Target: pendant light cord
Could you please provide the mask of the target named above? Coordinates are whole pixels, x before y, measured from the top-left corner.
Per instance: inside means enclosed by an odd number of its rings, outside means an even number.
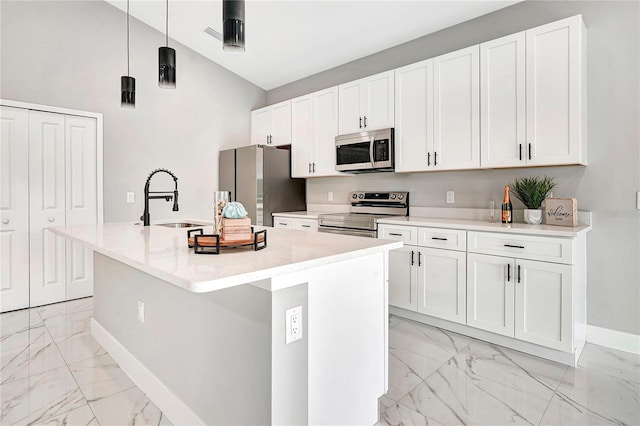
[[[127,1],[127,76],[130,76],[129,61],[129,13],[129,5],[130,1],[128,0]]]
[[[165,33],[166,37],[166,45],[168,48],[168,12],[169,0],[166,0],[166,29]]]

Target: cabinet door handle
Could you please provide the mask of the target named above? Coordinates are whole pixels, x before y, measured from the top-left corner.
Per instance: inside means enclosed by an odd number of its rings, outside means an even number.
[[[6,225],[7,223],[8,225],[10,221],[9,219],[6,219],[2,220],[2,223]]]
[[[359,128],[362,129],[362,117],[359,117]]]
[[[507,282],[510,282],[511,278],[511,264],[509,264],[511,263],[507,264]]]
[[[400,236],[401,238],[402,234],[398,233],[389,233],[389,235],[396,236]]]
[[[314,174],[316,171],[316,167],[315,162],[311,163],[313,164],[313,167],[312,170]]]
[[[311,163],[308,163],[308,171],[310,174],[312,170],[311,169]]]
[[[49,222],[51,223],[55,221],[55,218],[53,217],[49,217],[48,219],[48,223]]]
[[[521,265],[518,265],[517,268],[517,283],[520,283],[521,281]]]
[[[289,226],[288,225],[287,223],[279,223],[279,225],[285,226]]]
[[[439,237],[433,237],[430,239],[435,240],[445,241],[449,240],[447,238]]]
[[[411,265],[412,267],[415,263],[414,258],[415,253],[413,250],[411,253]]]
[[[526,247],[518,245],[504,244],[504,247],[516,248],[523,249]]]
[[[532,158],[532,145],[530,142],[528,145],[528,159],[531,160]]]
[[[434,152],[434,166],[437,166],[437,152]]]
[[[418,265],[420,268],[421,264],[421,252],[418,251]]]
[[[519,144],[519,160],[522,161],[522,144]]]
[[[364,128],[368,127],[367,126],[367,118],[368,117],[364,116]]]
[[[427,165],[430,166],[431,164],[431,154],[429,151],[427,154]]]

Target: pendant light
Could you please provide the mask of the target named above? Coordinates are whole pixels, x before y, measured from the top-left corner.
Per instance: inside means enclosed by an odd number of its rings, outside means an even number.
[[[127,76],[121,76],[121,106],[129,108],[135,108],[135,78],[129,76],[130,72],[129,65],[129,43],[130,45],[129,36],[129,20],[130,16],[129,9],[129,0],[127,0]]]
[[[244,22],[245,16],[245,0],[223,0],[223,50],[232,53],[243,53],[245,50]]]
[[[169,1],[166,0],[166,29],[165,33],[166,37],[166,47],[159,47],[159,73],[158,86],[162,88],[168,88],[172,89],[176,87],[176,62],[175,49],[168,47],[168,7]]]

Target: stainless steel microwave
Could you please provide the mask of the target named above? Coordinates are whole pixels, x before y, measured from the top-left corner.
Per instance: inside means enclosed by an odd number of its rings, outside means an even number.
[[[392,128],[378,130],[337,136],[335,140],[336,148],[336,171],[359,172],[369,172],[390,171],[394,171],[394,129]]]

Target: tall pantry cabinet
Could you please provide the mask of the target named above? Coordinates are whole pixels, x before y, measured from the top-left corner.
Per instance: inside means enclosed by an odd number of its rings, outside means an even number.
[[[102,183],[102,118],[101,114],[81,113],[53,108],[47,112],[26,103],[24,107],[0,106],[0,161],[1,169],[0,194],[0,274],[1,286],[0,311],[7,311],[93,295],[92,251],[78,244],[55,235],[45,228],[53,226],[102,223],[101,187]]]

